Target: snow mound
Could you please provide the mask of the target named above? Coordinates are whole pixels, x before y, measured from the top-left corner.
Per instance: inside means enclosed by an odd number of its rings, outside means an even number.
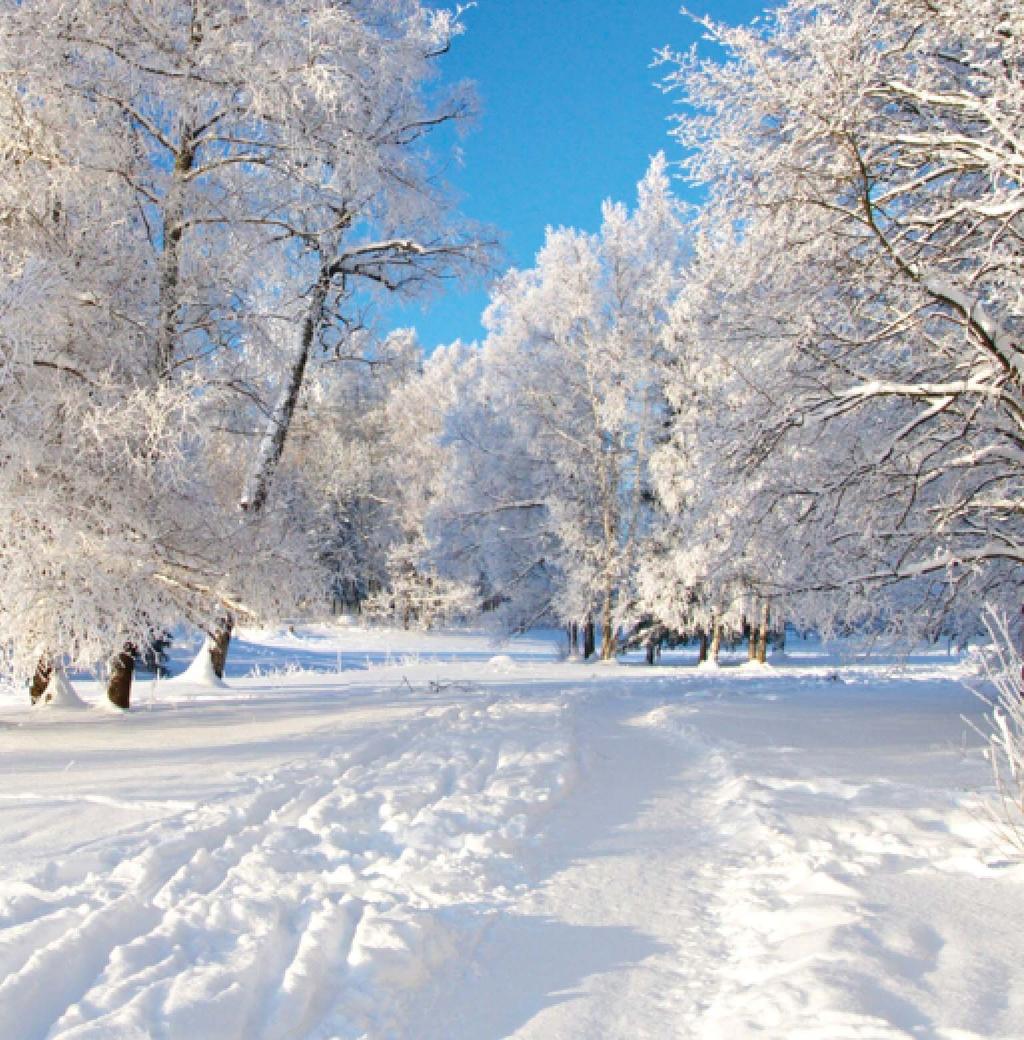
[[[207,640],[201,648],[191,663],[185,671],[167,682],[214,688],[223,688],[227,685],[215,673],[210,652],[210,644]]]
[[[55,668],[48,684],[40,699],[36,703],[35,708],[55,708],[75,710],[83,709],[87,707],[86,703],[78,696],[62,668]]]
[[[512,657],[506,654],[492,656],[488,662],[488,666],[491,670],[501,672],[506,672],[515,670],[516,664]]]

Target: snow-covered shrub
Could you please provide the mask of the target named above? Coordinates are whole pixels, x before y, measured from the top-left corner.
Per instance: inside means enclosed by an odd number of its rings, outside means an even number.
[[[985,755],[992,768],[995,794],[988,807],[1004,838],[1020,853],[1024,855],[1024,676],[1021,652],[1013,638],[1005,615],[990,611],[985,619],[991,638],[991,644],[979,654],[982,675],[986,681],[987,690],[975,691],[993,706],[987,727],[980,731],[986,742]]]

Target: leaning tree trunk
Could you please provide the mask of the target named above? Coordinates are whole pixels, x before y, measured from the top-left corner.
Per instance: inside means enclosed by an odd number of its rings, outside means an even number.
[[[135,653],[133,645],[128,644],[111,660],[107,691],[108,699],[112,704],[121,709],[127,711],[130,705],[130,695],[135,663]]]
[[[320,324],[330,282],[329,272],[325,270],[313,291],[302,327],[299,349],[282,385],[277,401],[268,421],[239,503],[240,509],[250,517],[257,517],[265,506],[274,474],[280,461],[303,384],[304,375]],[[201,652],[210,653],[213,670],[218,678],[223,678],[235,620],[231,615],[226,615],[217,622],[208,644]]]
[[[248,477],[239,505],[243,511],[251,516],[258,515],[265,506],[272,480],[283,453],[287,437],[302,387],[306,369],[320,323],[330,281],[322,279],[314,289],[302,327],[299,349],[281,387],[276,404],[267,422],[254,463]]]
[[[40,657],[33,675],[29,689],[32,704],[37,703],[46,691],[53,673],[54,667],[53,660],[48,654]]]

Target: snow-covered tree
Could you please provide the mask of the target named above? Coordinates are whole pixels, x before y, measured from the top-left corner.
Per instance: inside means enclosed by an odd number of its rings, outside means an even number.
[[[678,208],[669,191],[664,158],[659,155],[640,185],[638,207],[631,214],[621,205],[606,204],[600,232],[590,235],[570,230],[550,231],[533,270],[509,272],[496,287],[484,321],[489,331],[465,403],[449,422],[451,438],[458,444],[447,527],[460,533],[451,550],[477,571],[486,597],[512,604],[521,624],[547,613],[564,621],[600,618],[603,658],[614,655],[616,627],[634,610],[631,582],[649,529],[650,497],[648,462],[665,415],[660,387],[666,310],[677,288],[684,240]]]
[[[472,238],[455,228],[423,142],[432,129],[467,113],[464,92],[438,93],[428,87],[437,61],[459,30],[457,16],[413,1],[282,5],[210,0],[166,0],[141,8],[128,2],[64,4],[51,0],[32,0],[3,8],[3,224],[11,237],[9,295],[35,278],[34,297],[22,294],[5,317],[4,337],[18,337],[33,359],[17,363],[59,375],[68,394],[77,369],[81,400],[111,416],[122,412],[99,401],[90,383],[113,380],[117,401],[145,393],[166,403],[172,398],[192,417],[142,455],[155,468],[164,456],[198,460],[191,495],[203,484],[202,467],[226,460],[203,492],[216,519],[197,526],[231,535],[219,551],[207,539],[190,585],[203,592],[188,614],[209,628],[253,585],[231,544],[261,540],[259,529],[283,519],[265,516],[271,487],[310,358],[317,352],[345,353],[347,334],[361,321],[360,284],[410,292],[475,254]],[[45,320],[64,321],[69,307],[108,328],[76,344],[78,364],[35,354],[66,348],[40,321],[24,324],[33,297]],[[99,516],[118,486],[125,496],[137,473],[101,473],[109,485],[85,496],[102,526],[117,529],[122,513]],[[122,538],[123,566],[152,565],[143,539]],[[310,553],[288,537],[297,554],[292,567],[301,574]],[[268,571],[265,583],[280,590],[293,587]],[[59,425],[77,413],[55,404]],[[22,387],[10,380],[6,386],[21,405]],[[234,515],[240,501],[248,515],[243,525]]]
[[[307,382],[276,480],[291,483],[308,497],[334,599],[357,610],[372,596],[388,597],[394,577],[417,572],[413,563],[422,555],[424,515],[430,503],[440,466],[437,438],[446,398],[426,370],[436,368],[436,361],[426,362],[413,330],[400,328],[378,341],[368,336],[362,354],[319,366]]]
[[[438,561],[441,571],[477,588],[480,606],[496,623],[515,631],[541,620],[554,618],[550,604],[561,579],[557,561],[557,543],[546,507],[547,499],[556,497],[557,489],[549,483],[550,467],[542,452],[533,450],[535,419],[529,411],[519,407],[514,383],[505,381],[509,372],[486,346],[482,350],[457,343],[433,355],[430,372],[445,375],[447,405],[440,433],[442,478],[426,518],[431,558]]]
[[[406,625],[414,622],[427,627],[475,613],[477,603],[473,591],[475,584],[451,575],[442,575],[430,551],[429,519],[438,502],[446,496],[447,452],[442,440],[446,415],[459,404],[463,383],[461,371],[467,351],[457,344],[437,350],[422,362],[416,376],[395,387],[387,403],[384,415],[386,426],[383,445],[387,460],[383,470],[388,489],[387,494],[396,536],[389,550],[387,565],[389,579],[382,588],[377,609]]]
[[[310,488],[323,515],[317,522],[323,536],[321,551],[326,557],[333,598],[340,603],[355,609],[386,581],[388,551],[401,538],[396,517],[395,469],[398,465],[390,419],[391,399],[419,376],[424,357],[412,329],[400,329],[379,340],[369,336],[361,354],[318,366],[308,383],[294,422],[278,480],[293,472]]]
[[[884,611],[928,605],[927,618],[947,614],[956,604],[1015,589],[1024,546],[1019,510],[1022,446],[1021,348],[1024,211],[1024,48],[1024,19],[1018,3],[939,0],[824,2],[794,0],[754,28],[705,27],[731,56],[724,64],[681,56],[674,80],[691,109],[678,125],[693,177],[709,186],[706,244],[711,253],[683,339],[706,349],[721,392],[739,394],[720,453],[730,469],[740,527],[756,525],[758,547],[786,563],[776,584],[833,600],[842,589],[850,617],[865,607],[871,588],[897,581]]]

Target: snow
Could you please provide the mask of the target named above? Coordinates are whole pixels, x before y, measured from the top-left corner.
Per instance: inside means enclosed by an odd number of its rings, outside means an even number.
[[[483,633],[425,634],[325,626],[242,633],[219,687],[194,674],[137,686],[129,715],[97,711],[102,692],[95,683],[75,682],[87,711],[31,711],[24,691],[0,691],[0,762],[8,780],[0,794],[0,1037],[37,1038],[161,1037],[458,1040],[517,1038],[742,1038],[1006,1040],[1024,1035],[1024,869],[984,815],[990,775],[971,723],[984,725],[985,706],[962,685],[969,666],[944,652],[869,659],[798,643],[768,668],[750,669],[724,655],[718,670],[696,669],[692,651],[669,651],[656,668],[626,658],[615,669],[562,660],[557,634],[536,634],[497,648]],[[177,647],[174,660],[184,666],[196,648]]]
[[[212,643],[206,639],[189,665],[174,681],[178,685],[190,685],[202,687],[222,688],[225,684],[216,674],[210,652]]]
[[[49,681],[37,703],[36,708],[57,708],[77,710],[86,707],[85,703],[78,697],[63,668],[57,666],[53,670]]]

